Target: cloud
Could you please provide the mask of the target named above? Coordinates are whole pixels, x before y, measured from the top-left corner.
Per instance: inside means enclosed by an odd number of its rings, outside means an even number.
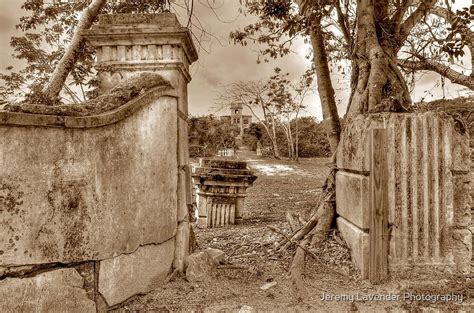
[[[14,65],[15,66],[21,63],[11,57],[13,50],[10,46],[10,41],[11,37],[19,34],[15,27],[19,19],[23,12],[20,8],[22,1],[18,0],[10,0],[6,1],[2,0],[4,1],[0,1],[0,70],[2,70],[6,67],[10,65]]]

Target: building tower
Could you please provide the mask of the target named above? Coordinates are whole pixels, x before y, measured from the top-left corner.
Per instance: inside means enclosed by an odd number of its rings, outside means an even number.
[[[231,120],[231,124],[237,124],[239,127],[240,131],[239,135],[240,139],[242,138],[243,134],[243,123],[242,114],[243,108],[242,104],[238,103],[236,104],[232,104],[231,107],[231,115],[230,113]]]

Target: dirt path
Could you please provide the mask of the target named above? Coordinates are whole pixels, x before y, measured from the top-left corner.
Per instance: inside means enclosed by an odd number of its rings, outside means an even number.
[[[319,258],[318,262],[312,259],[308,259],[305,278],[307,292],[301,295],[293,294],[288,277],[287,270],[293,250],[276,255],[271,249],[281,237],[270,230],[267,226],[272,226],[289,234],[290,230],[285,220],[285,213],[289,210],[305,217],[314,205],[327,172],[327,159],[304,159],[298,163],[286,161],[263,160],[256,158],[253,154],[246,152],[242,157],[247,159],[251,168],[257,171],[258,178],[253,187],[249,189],[243,224],[226,228],[204,229],[196,229],[196,236],[202,249],[209,247],[220,249],[227,254],[229,263],[242,268],[218,269],[216,275],[204,283],[190,283],[180,277],[146,295],[137,297],[120,307],[117,311],[172,311],[241,312],[268,311],[295,312],[311,311],[340,312],[360,311],[365,312],[389,312],[418,311],[437,308],[449,312],[460,310],[467,312],[474,312],[474,288],[474,280],[463,277],[450,277],[441,279],[434,276],[419,277],[401,277],[394,282],[375,287],[360,279],[358,273],[352,266],[348,249],[335,231],[316,253]],[[461,293],[469,298],[462,303],[450,302],[446,304],[414,301],[371,301],[361,297],[368,296],[392,294],[403,296],[403,292],[425,293],[434,294]],[[322,301],[321,296],[325,294],[346,296],[346,301]],[[262,290],[260,286],[273,281],[277,282],[275,286],[267,290]],[[359,301],[350,301],[350,295],[359,296]]]

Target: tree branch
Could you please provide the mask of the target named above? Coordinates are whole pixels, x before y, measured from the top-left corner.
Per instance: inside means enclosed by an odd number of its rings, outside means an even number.
[[[398,33],[400,29],[399,28],[401,25],[402,20],[407,11],[409,7],[413,5],[414,0],[403,0],[402,2],[397,8],[391,19],[391,22],[395,24],[397,28],[394,30]]]
[[[335,7],[337,12],[338,22],[338,23],[349,48],[351,49],[353,43],[347,25],[348,25],[347,18],[343,13],[340,4],[339,0],[335,0]]]
[[[398,40],[400,48],[403,45],[414,26],[419,23],[422,18],[426,16],[431,9],[436,3],[436,0],[429,0],[425,1],[422,1],[417,8],[400,26],[400,30],[398,36]]]
[[[439,17],[445,20],[452,25],[455,23],[455,14],[447,8],[442,7],[438,6],[433,6],[433,7],[430,11],[430,13]],[[471,65],[472,67],[474,64],[474,31],[469,28],[465,28],[465,32],[467,39],[468,43],[468,47],[470,51],[471,55]],[[473,67],[471,73],[470,78],[474,80],[474,67]]]
[[[47,86],[44,88],[43,92],[48,98],[53,99],[57,98],[63,87],[69,73],[73,69],[78,58],[78,53],[83,43],[82,31],[90,28],[93,22],[102,9],[106,2],[106,0],[93,0],[90,4],[83,12],[74,33],[68,48],[58,63]]]
[[[426,59],[419,59],[418,61],[408,60],[398,60],[398,65],[404,69],[409,70],[417,71],[422,70],[432,71],[437,73],[449,79],[453,83],[461,85],[474,90],[474,77],[462,74],[441,63],[432,60]]]

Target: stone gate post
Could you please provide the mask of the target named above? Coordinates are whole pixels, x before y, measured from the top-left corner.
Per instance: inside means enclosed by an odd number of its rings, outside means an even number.
[[[441,112],[420,112],[418,113],[387,113],[359,115],[348,120],[337,151],[336,198],[337,227],[351,249],[352,258],[361,271],[362,277],[368,277],[369,267],[371,220],[370,190],[371,161],[372,155],[370,137],[372,129],[383,128],[387,133],[387,147],[384,152],[387,158],[388,172],[386,177],[388,193],[388,268],[391,273],[405,273],[438,271],[448,273],[469,274],[471,269],[472,244],[471,223],[470,172],[469,137],[463,128],[450,116]]]
[[[100,16],[99,23],[84,33],[87,42],[95,47],[97,56],[96,67],[99,71],[100,91],[104,92],[111,88],[121,81],[138,72],[156,72],[169,81],[175,89],[178,104],[178,227],[174,267],[184,271],[186,257],[188,253],[189,227],[188,216],[188,205],[192,205],[192,190],[189,167],[187,123],[188,110],[187,85],[191,79],[188,67],[199,58],[188,29],[180,25],[175,15],[169,12],[156,14],[116,14]]]

